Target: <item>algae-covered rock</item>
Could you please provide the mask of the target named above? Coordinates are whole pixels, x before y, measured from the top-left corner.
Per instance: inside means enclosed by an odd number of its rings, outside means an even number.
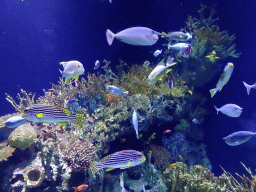
[[[27,148],[28,148],[33,144],[37,137],[37,135],[36,131],[34,127],[28,124],[23,124],[15,129],[9,136],[8,140],[10,145],[13,147],[20,148],[18,149],[24,150]]]

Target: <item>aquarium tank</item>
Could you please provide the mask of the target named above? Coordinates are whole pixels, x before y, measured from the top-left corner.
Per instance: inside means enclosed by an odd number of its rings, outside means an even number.
[[[252,0],[193,0],[158,0],[1,0],[0,51],[1,59],[0,72],[0,192],[190,192],[256,192],[256,75],[255,71],[256,19],[256,2]]]

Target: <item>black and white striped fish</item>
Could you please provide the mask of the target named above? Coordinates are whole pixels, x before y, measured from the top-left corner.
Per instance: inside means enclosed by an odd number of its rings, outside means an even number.
[[[75,124],[80,127],[81,127],[81,125],[84,114],[70,115],[71,112],[66,109],[62,108],[55,107],[46,105],[37,104],[29,106],[25,109],[23,114],[20,116],[29,121],[35,122],[48,123],[58,123],[62,125],[66,125],[66,122],[71,122]]]
[[[124,150],[112,154],[105,157],[99,162],[93,161],[90,164],[92,174],[93,174],[97,173],[100,169],[107,168],[106,172],[107,171],[110,171],[116,168],[125,169],[131,167],[136,166],[144,162],[145,162],[146,158],[141,152],[133,150]]]

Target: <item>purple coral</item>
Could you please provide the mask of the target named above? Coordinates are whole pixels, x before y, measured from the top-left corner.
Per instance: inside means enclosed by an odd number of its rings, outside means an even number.
[[[61,154],[64,161],[71,167],[73,171],[77,171],[78,172],[83,170],[84,169],[88,169],[90,166],[90,161],[92,161],[96,159],[96,152],[94,147],[92,143],[88,141],[76,141],[71,144],[67,145],[67,147],[61,150]]]
[[[171,159],[172,161],[176,161],[179,160],[179,156],[185,156],[187,154],[188,146],[187,148],[188,144],[185,135],[180,133],[175,133],[167,137],[163,137],[162,142],[164,146],[168,151],[171,155]]]

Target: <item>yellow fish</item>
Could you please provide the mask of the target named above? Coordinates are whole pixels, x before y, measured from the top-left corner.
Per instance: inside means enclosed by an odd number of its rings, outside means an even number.
[[[177,163],[173,163],[169,166],[173,167],[177,165]]]
[[[205,56],[207,59],[208,57],[211,62],[215,62],[216,59],[220,59],[220,58],[216,56],[216,52],[213,50],[211,54],[207,56]]]
[[[193,93],[192,90],[188,90],[188,94],[189,92],[192,96]]]

